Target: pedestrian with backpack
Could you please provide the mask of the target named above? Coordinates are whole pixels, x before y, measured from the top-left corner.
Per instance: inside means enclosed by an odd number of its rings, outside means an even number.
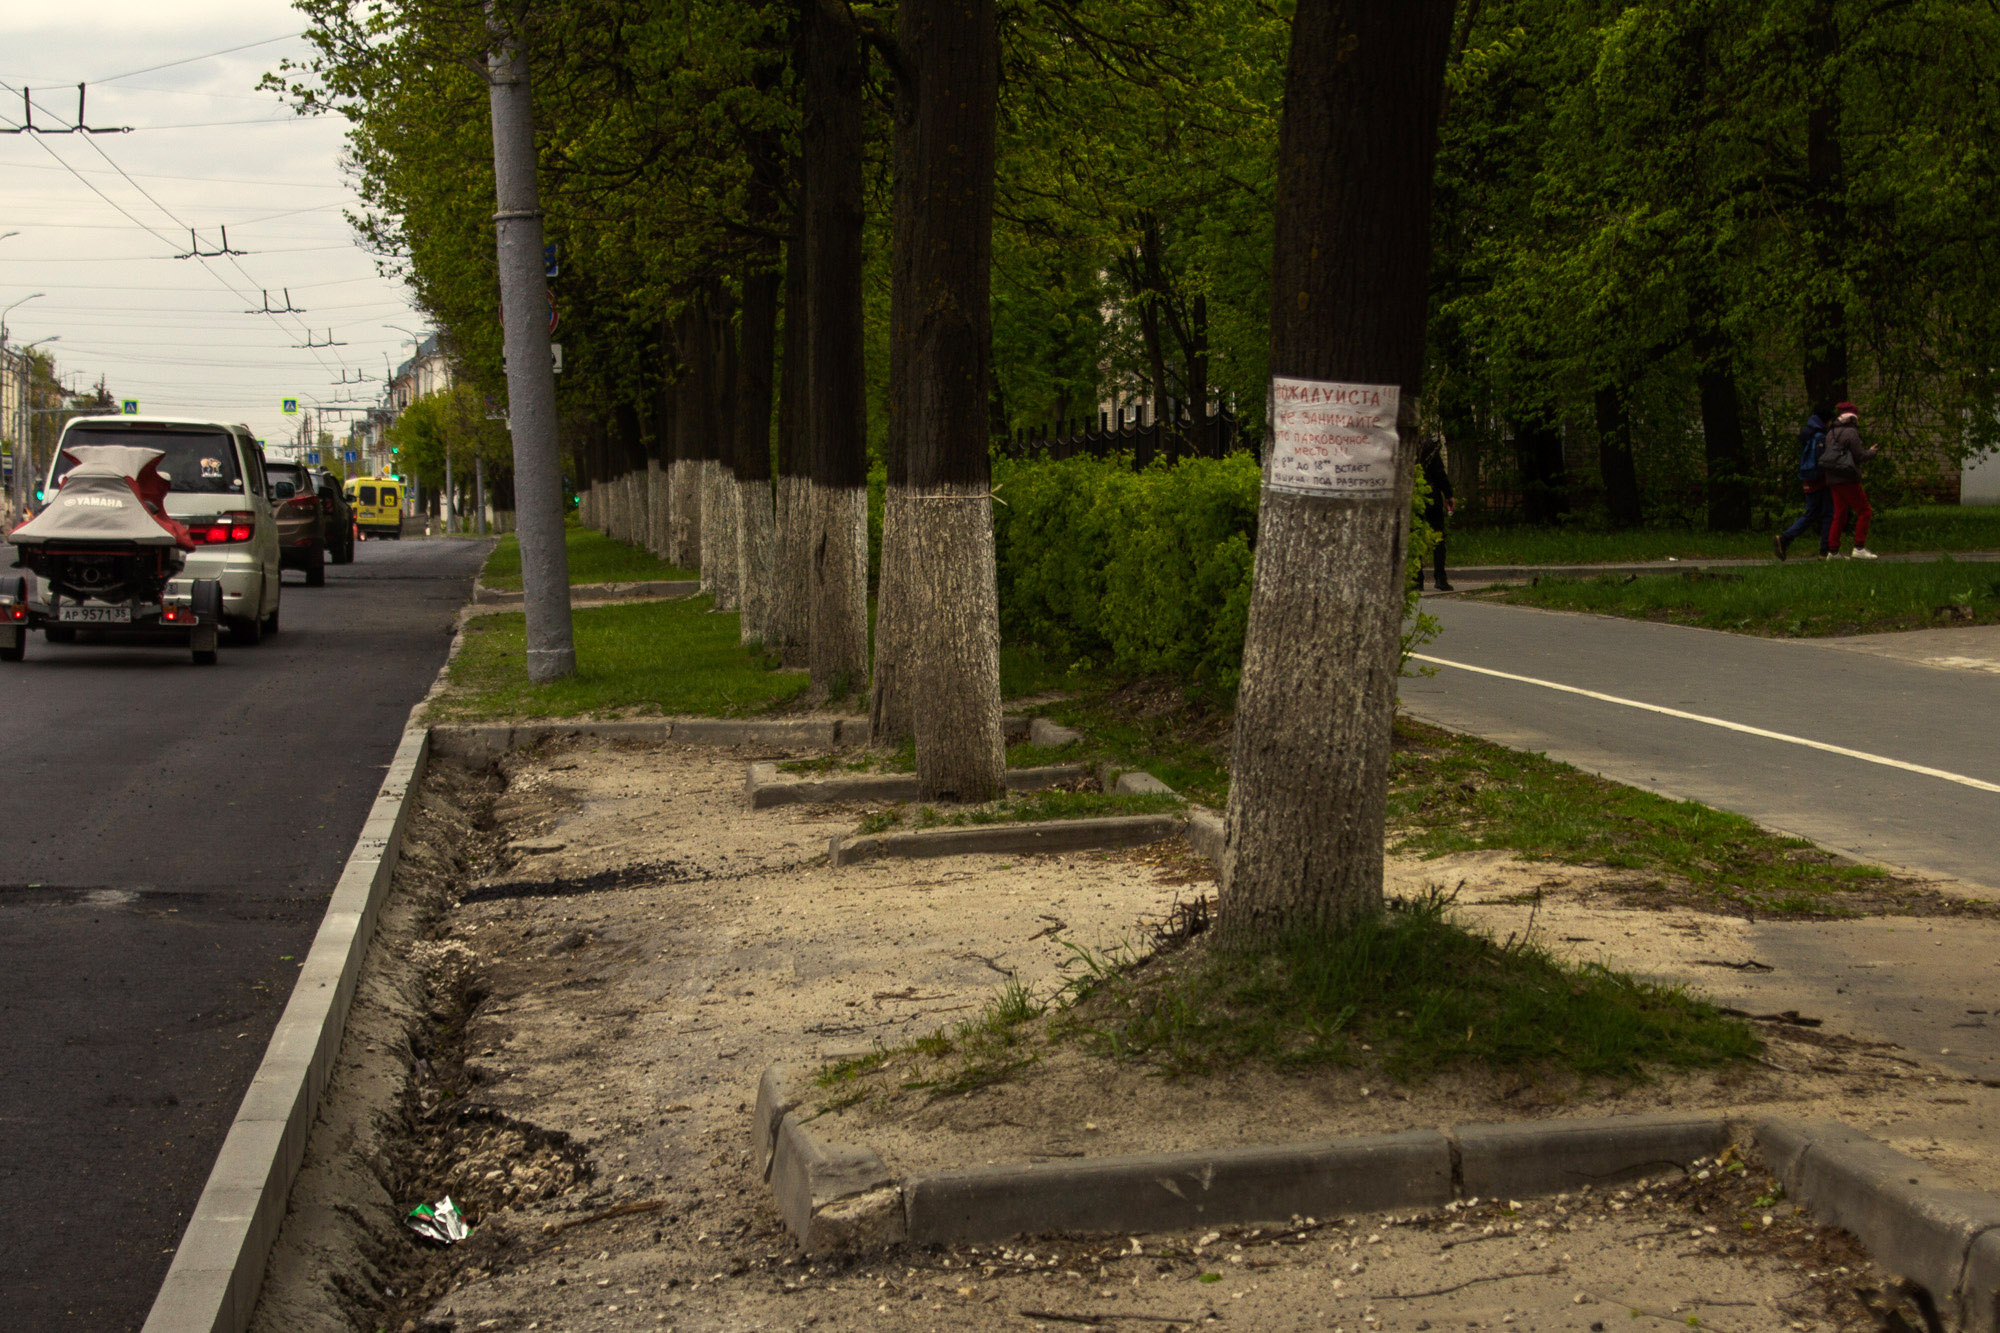
[[[1880,449],[1867,447],[1862,443],[1858,422],[1858,410],[1853,403],[1844,401],[1836,406],[1836,421],[1828,431],[1820,459],[1828,489],[1833,493],[1832,515],[1827,534],[1825,558],[1838,557],[1841,531],[1847,515],[1854,515],[1854,537],[1851,558],[1871,560],[1878,558],[1865,547],[1873,511],[1861,482],[1861,465],[1876,456]]]
[[[1810,530],[1817,533],[1820,556],[1825,557],[1827,550],[1827,534],[1830,523],[1832,498],[1821,463],[1821,455],[1827,432],[1825,422],[1817,412],[1809,416],[1799,435],[1801,450],[1796,469],[1806,498],[1805,512],[1800,518],[1774,537],[1775,555],[1780,562],[1786,560],[1788,544]]]

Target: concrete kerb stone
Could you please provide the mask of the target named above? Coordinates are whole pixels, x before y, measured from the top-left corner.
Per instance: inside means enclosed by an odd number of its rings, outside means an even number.
[[[1315,1144],[1124,1156],[1097,1160],[961,1170],[910,1179],[903,1184],[908,1240],[914,1244],[972,1243],[1047,1232],[1155,1232],[1236,1223],[1280,1222],[1295,1216],[1326,1216],[1397,1208],[1441,1206],[1453,1197],[1450,1148],[1445,1136],[1434,1131],[1411,1131]]]
[[[782,805],[838,802],[915,801],[922,796],[915,773],[870,773],[824,777],[795,777],[781,772],[776,762],[754,762],[747,767],[745,796],[751,809],[771,808]],[[1040,790],[1091,776],[1088,765],[1075,764],[1009,769],[1004,773],[1007,789],[1014,791]]]
[[[1965,1333],[2000,1333],[2000,1230],[1988,1230],[1975,1241],[1970,1250],[1963,1279],[1960,1318]]]
[[[682,598],[696,595],[700,590],[700,580],[657,580],[653,581],[617,582],[571,585],[570,594],[573,601],[651,598]],[[497,589],[475,582],[472,601],[477,604],[520,605],[524,600],[524,591]]]
[[[782,1217],[807,1254],[880,1250],[902,1243],[906,1237],[902,1192],[881,1159],[870,1147],[826,1141],[810,1131],[796,1115],[786,1115],[780,1123],[770,1180]]]
[[[1685,1171],[1696,1159],[1719,1155],[1732,1141],[1731,1124],[1720,1116],[1656,1116],[1603,1118],[1461,1126],[1451,1132],[1458,1186],[1467,1197],[1503,1197],[1551,1193],[1616,1183],[1671,1167]]]
[[[474,766],[492,762],[510,751],[530,749],[557,739],[621,740],[653,744],[770,745],[801,749],[838,749],[866,742],[866,722],[860,719],[820,718],[741,719],[671,718],[626,719],[511,723],[441,724],[431,727],[434,756]]]
[[[1179,834],[1186,823],[1179,814],[1158,814],[938,828],[896,833],[831,838],[830,848],[832,865],[844,866],[879,857],[921,858],[975,854],[1028,855],[1137,847]]]
[[[151,1333],[215,1330],[234,1333],[248,1325],[317,1106],[331,1069],[377,913],[392,876],[410,799],[431,755],[428,730],[417,723],[413,715],[343,872],[264,1056],[225,1139],[144,1326]]]
[[[1787,1160],[1777,1176],[1791,1198],[1823,1221],[1850,1231],[1882,1267],[1927,1289],[1947,1318],[1970,1330],[1995,1319],[1995,1276],[1986,1265],[1986,1251],[1980,1250],[1981,1272],[1975,1272],[1974,1255],[1982,1242],[2000,1234],[2000,1198],[1956,1186],[1919,1161],[1837,1121],[1789,1126],[1767,1120],[1756,1127],[1757,1141],[1774,1141]]]

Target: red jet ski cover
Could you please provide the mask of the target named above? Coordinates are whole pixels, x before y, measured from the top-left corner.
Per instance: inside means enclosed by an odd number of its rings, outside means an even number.
[[[170,484],[156,472],[163,451],[123,445],[78,445],[62,451],[75,465],[64,477],[57,493],[43,512],[8,534],[8,541],[18,545],[40,545],[50,541],[122,542],[143,546],[174,546],[191,551],[197,548],[186,527],[166,516],[163,506]]]

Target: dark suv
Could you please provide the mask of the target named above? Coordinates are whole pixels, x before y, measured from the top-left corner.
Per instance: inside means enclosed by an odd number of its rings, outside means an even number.
[[[278,536],[280,567],[303,570],[308,586],[324,586],[327,549],[326,517],[310,470],[299,463],[266,460],[265,469]]]
[[[324,469],[310,469],[319,498],[324,522],[327,557],[333,564],[350,564],[354,561],[355,531],[353,511],[345,498],[341,479]]]

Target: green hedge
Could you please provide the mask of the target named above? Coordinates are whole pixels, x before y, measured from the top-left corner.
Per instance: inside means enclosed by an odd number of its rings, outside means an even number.
[[[1135,472],[1123,460],[996,461],[996,547],[1003,637],[1034,644],[1068,662],[1087,662],[1129,674],[1172,676],[1233,691],[1240,670],[1251,585],[1260,483],[1259,465],[1248,453],[1218,459],[1197,459]],[[1434,537],[1419,521],[1413,525],[1412,558],[1420,562]]]

